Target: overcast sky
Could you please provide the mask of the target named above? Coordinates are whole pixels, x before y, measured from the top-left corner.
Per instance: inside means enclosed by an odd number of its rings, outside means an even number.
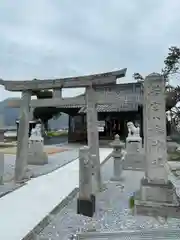
[[[167,54],[169,46],[173,45],[180,46],[180,0],[86,0],[3,0],[0,5],[0,77],[4,79],[13,80],[30,80],[34,78],[42,79],[47,78],[82,75],[92,73],[106,72],[127,67],[127,76],[121,81],[132,81],[132,75],[135,71],[146,75],[152,72],[160,72],[163,66],[164,59]],[[0,86],[0,100],[10,97],[20,95],[7,92]],[[71,96],[72,93],[81,93],[81,90],[64,90],[64,96]]]

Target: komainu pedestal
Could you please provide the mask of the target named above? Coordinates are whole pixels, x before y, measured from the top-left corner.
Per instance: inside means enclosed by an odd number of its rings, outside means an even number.
[[[139,127],[135,127],[133,123],[132,122],[128,122],[127,124],[128,130],[128,136],[126,139],[126,153],[125,158],[123,164],[123,169],[126,170],[139,170],[144,171],[145,169],[145,157],[144,152],[142,146],[142,139],[140,136],[139,131]]]

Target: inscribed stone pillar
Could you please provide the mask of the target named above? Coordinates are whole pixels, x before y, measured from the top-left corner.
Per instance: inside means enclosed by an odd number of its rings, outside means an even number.
[[[97,121],[98,121],[97,117],[96,100],[95,90],[91,87],[87,87],[86,90],[86,95],[87,113],[87,131],[88,141],[88,145],[90,149],[90,154],[92,155],[96,155],[96,158],[93,158],[94,162],[93,161],[94,166],[94,170],[95,176],[99,190],[101,186],[100,161],[99,154],[99,138],[98,125]]]
[[[167,161],[166,133],[166,126],[165,103],[165,82],[163,77],[159,74],[153,73],[146,77],[144,84],[144,95],[145,99],[144,106],[145,104],[144,125],[145,148],[146,162],[146,177],[148,182],[167,183],[167,174],[165,170],[164,165]]]
[[[144,95],[145,99],[144,106],[145,104],[144,120],[145,154],[145,158],[146,164],[145,173],[146,171],[145,177],[141,181],[140,190],[135,193],[135,213],[141,215],[156,216],[154,217],[160,216],[164,217],[171,216],[180,216],[179,207],[179,199],[176,194],[174,187],[171,181],[168,181],[168,174],[165,166],[167,166],[167,158],[166,135],[166,127],[165,104],[165,82],[163,76],[156,73],[154,73],[147,76],[144,82]]]
[[[27,161],[28,155],[28,149],[29,129],[29,107],[31,99],[31,92],[27,91],[23,91],[25,92],[22,92],[21,102],[20,109],[20,114],[19,123],[18,134],[17,151],[16,155],[15,172],[15,180],[18,181],[22,181],[26,176]]]

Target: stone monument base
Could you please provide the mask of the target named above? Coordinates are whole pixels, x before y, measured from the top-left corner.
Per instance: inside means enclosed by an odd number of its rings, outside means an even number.
[[[126,152],[123,163],[123,169],[126,170],[144,171],[145,169],[145,158],[144,151],[142,147],[142,138],[139,136],[134,136],[130,137],[127,137],[126,140]]]
[[[93,215],[95,211],[95,195],[92,194],[90,199],[82,199],[78,198],[77,201],[77,214],[81,214],[85,216],[92,217],[93,217]]]
[[[168,182],[167,184],[163,184],[154,182],[148,182],[146,178],[141,180],[141,185],[140,190],[135,193],[135,208],[134,210],[135,214],[148,216],[152,216],[157,217],[157,216],[166,217],[180,218],[180,202],[179,198],[176,194],[175,189],[172,183]]]
[[[43,165],[48,164],[48,157],[46,153],[44,152],[40,153],[35,153],[33,154],[29,153],[28,158],[28,164],[31,165]]]
[[[48,164],[48,157],[46,152],[44,152],[44,139],[42,137],[38,136],[31,136],[29,139],[29,147],[28,160],[28,164],[31,165],[41,165]]]
[[[124,178],[120,176],[118,177],[119,176],[114,176],[110,178],[110,181],[115,182],[120,182],[124,180]]]
[[[140,171],[144,171],[145,169],[145,157],[144,153],[140,153],[136,152],[138,153],[126,153],[125,156],[123,163],[123,169],[125,170]]]

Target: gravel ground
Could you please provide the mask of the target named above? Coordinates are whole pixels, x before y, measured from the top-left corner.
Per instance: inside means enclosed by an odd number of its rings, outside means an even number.
[[[55,154],[48,156],[48,160],[49,160],[48,164],[42,165],[44,166],[28,165],[29,172],[30,171],[33,175],[33,177],[35,177],[49,173],[55,170],[72,161],[78,158],[78,149],[70,149],[67,151]],[[5,165],[4,178],[4,182],[8,182],[12,180],[14,176],[15,158],[15,156],[13,155],[5,155]]]
[[[108,180],[112,177],[113,167],[113,162],[111,158],[102,167],[103,180],[105,184],[106,188],[103,192],[97,194],[96,199],[97,199],[96,206],[96,213],[92,219],[81,215],[76,215],[76,208],[77,196],[63,209],[55,215],[50,224],[45,227],[43,231],[39,235],[39,240],[60,240],[66,240],[75,233],[79,231],[92,231],[95,229],[98,231],[106,232],[110,232],[124,230],[158,229],[162,229],[166,228],[171,229],[180,229],[180,220],[176,219],[168,219],[166,223],[164,224],[159,223],[155,218],[149,217],[138,216],[134,216],[128,206],[128,200],[130,195],[135,191],[139,189],[140,180],[143,176],[143,173],[141,172],[124,171],[122,176],[124,180],[120,183],[113,183]]]

